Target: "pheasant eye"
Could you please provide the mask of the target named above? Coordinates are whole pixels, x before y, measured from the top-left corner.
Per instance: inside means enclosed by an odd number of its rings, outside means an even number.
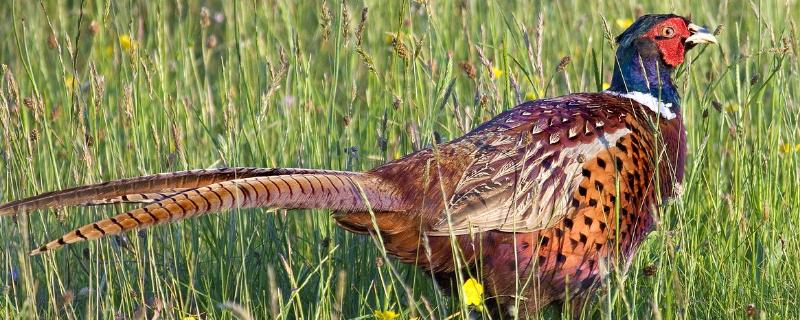
[[[664,27],[661,31],[661,37],[668,38],[672,38],[675,34],[675,32],[673,28],[671,27]]]

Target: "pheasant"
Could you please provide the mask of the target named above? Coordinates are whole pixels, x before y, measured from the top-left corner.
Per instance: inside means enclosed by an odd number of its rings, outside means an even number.
[[[234,208],[330,209],[337,224],[349,231],[362,234],[380,234],[388,253],[403,262],[413,263],[433,273],[438,280],[452,280],[456,273],[472,267],[486,287],[486,296],[495,301],[486,304],[498,314],[532,315],[551,303],[569,300],[575,308],[585,301],[607,273],[609,267],[626,266],[648,233],[654,228],[658,205],[675,194],[675,185],[682,181],[686,151],[685,133],[677,89],[670,78],[673,70],[684,62],[686,51],[699,44],[717,43],[712,33],[679,15],[643,15],[615,39],[618,45],[610,89],[599,93],[580,93],[522,103],[455,140],[424,149],[365,172],[280,168],[227,168],[166,173],[119,180],[46,193],[0,205],[0,216],[64,206],[126,202],[144,203],[141,207],[79,228],[31,252],[32,256],[70,244]],[[464,257],[466,264],[456,264],[454,256]]]

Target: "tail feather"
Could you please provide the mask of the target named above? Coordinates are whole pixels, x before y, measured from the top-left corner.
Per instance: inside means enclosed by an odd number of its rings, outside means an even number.
[[[121,203],[152,203],[184,191],[189,190],[188,188],[172,188],[170,189],[165,189],[158,192],[138,193],[100,199],[93,199],[77,204],[81,206],[92,206],[107,205]]]
[[[264,207],[273,208],[325,208],[337,211],[367,211],[367,205],[364,200],[365,197],[374,211],[405,211],[404,202],[398,198],[398,192],[389,184],[372,175],[361,173],[327,171],[323,173],[313,173],[241,178],[214,183],[176,193],[139,208],[83,226],[31,252],[32,255],[59,248],[67,244],[99,238],[120,233],[134,229],[146,228],[157,224],[166,223],[228,209]]]
[[[77,205],[87,205],[107,204],[123,202],[131,202],[146,203],[156,201],[181,190],[187,190],[201,187],[214,183],[236,179],[260,176],[271,176],[285,174],[320,173],[328,172],[328,170],[322,170],[271,168],[252,168],[241,167],[237,168],[206,169],[182,171],[170,173],[163,173],[133,178],[117,180],[91,185],[50,192],[0,205],[0,217],[17,213],[23,213],[46,208],[54,208]]]

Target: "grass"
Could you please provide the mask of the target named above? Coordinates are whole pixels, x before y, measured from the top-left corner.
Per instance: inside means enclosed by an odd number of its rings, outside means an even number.
[[[57,2],[12,1],[1,7],[0,46],[0,133],[0,203],[64,187],[150,173],[219,166],[301,167],[365,170],[441,139],[450,140],[522,100],[602,89],[610,79],[613,52],[604,26],[614,35],[639,12],[677,12],[711,28],[721,24],[720,46],[690,52],[689,67],[677,74],[688,131],[689,155],[683,195],[665,206],[658,228],[639,250],[627,275],[613,274],[589,312],[600,319],[673,318],[798,318],[800,283],[800,122],[797,24],[800,8],[798,1],[621,1],[605,3],[574,0],[510,3],[503,1],[302,1],[207,1],[207,15],[196,2],[87,1]],[[392,310],[404,318],[465,318],[460,302],[435,290],[428,274],[385,258],[372,239],[338,230],[326,211],[265,213],[261,210],[245,210],[209,216],[110,239],[72,246],[55,253],[29,258],[27,251],[80,225],[124,209],[120,207],[86,207],[36,213],[0,221],[0,315],[4,318],[184,318],[229,319],[250,313],[254,318],[309,319],[372,318],[374,310]],[[362,8],[370,8],[364,23]]]

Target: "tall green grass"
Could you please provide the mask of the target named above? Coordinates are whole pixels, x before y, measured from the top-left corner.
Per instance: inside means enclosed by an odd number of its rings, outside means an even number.
[[[106,1],[10,1],[1,6],[0,83],[0,203],[60,188],[149,173],[218,166],[302,167],[364,170],[431,144],[436,139],[449,140],[525,99],[601,90],[610,79],[613,51],[606,34],[616,34],[639,13],[670,12],[692,16],[695,23],[721,27],[720,46],[690,51],[687,68],[675,80],[682,89],[690,152],[682,196],[665,205],[658,228],[639,250],[627,274],[613,274],[585,316],[605,319],[674,318],[798,318],[800,283],[800,122],[797,31],[800,3],[794,0],[701,2],[693,1],[549,1],[510,3],[503,1],[208,1],[202,5],[179,0],[170,2]],[[374,310],[392,310],[404,318],[466,318],[461,302],[436,290],[426,272],[385,258],[371,238],[349,234],[337,228],[325,211],[267,213],[262,210],[244,210],[205,217],[105,240],[71,246],[55,253],[29,258],[27,251],[84,223],[122,211],[123,207],[86,207],[33,213],[0,220],[0,315],[4,318],[179,318],[228,319],[250,313],[254,318],[307,319],[372,318]],[[552,309],[542,317],[557,316]]]

